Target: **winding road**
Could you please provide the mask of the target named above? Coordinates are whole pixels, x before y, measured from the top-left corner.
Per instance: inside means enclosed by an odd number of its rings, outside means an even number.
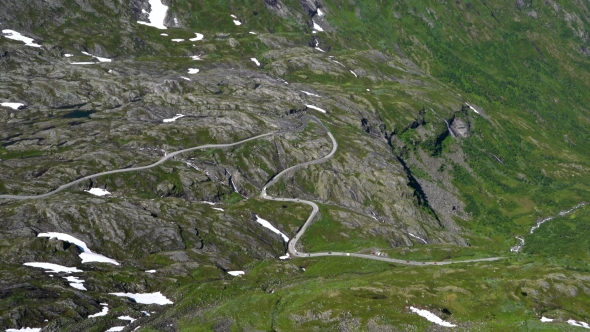
[[[180,154],[196,150],[215,148],[226,148],[236,146],[247,142],[282,133],[300,131],[306,127],[309,119],[315,122],[327,133],[332,142],[332,151],[323,157],[292,166],[282,171],[271,178],[262,189],[260,196],[263,199],[274,201],[300,203],[306,204],[312,207],[312,212],[306,221],[294,237],[288,242],[287,249],[290,256],[302,258],[309,257],[334,256],[348,256],[400,264],[421,266],[426,265],[446,265],[450,264],[492,261],[503,259],[505,257],[496,257],[456,261],[431,262],[411,261],[373,255],[341,252],[329,252],[307,253],[301,252],[296,250],[297,243],[301,238],[316,216],[319,211],[318,205],[311,201],[293,198],[281,198],[269,196],[266,192],[268,188],[276,183],[282,176],[291,171],[314,164],[324,163],[334,156],[338,147],[338,143],[332,134],[323,124],[320,120],[313,116],[309,115],[304,115],[301,119],[303,124],[295,129],[279,131],[263,134],[242,140],[234,143],[214,144],[208,144],[176,151],[166,155],[154,163],[148,165],[108,171],[98,173],[83,177],[63,185],[52,191],[38,195],[0,195],[0,199],[24,200],[45,198],[64,190],[72,186],[95,177],[113,174],[144,170],[155,167]]]

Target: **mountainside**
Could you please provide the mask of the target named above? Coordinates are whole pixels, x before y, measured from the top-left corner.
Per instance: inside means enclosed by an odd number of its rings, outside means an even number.
[[[0,254],[0,330],[43,327],[43,331],[416,331],[454,328],[458,330],[585,330],[590,322],[590,110],[590,7],[589,3],[521,0],[490,3],[482,1],[256,0],[63,0],[29,1],[6,0],[0,7]]]

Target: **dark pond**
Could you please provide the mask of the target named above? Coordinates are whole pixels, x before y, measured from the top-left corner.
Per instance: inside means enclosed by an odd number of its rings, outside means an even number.
[[[70,119],[75,118],[87,118],[92,114],[97,112],[95,111],[84,111],[76,110],[78,111],[73,111],[65,114],[65,115],[62,116],[62,118]]]

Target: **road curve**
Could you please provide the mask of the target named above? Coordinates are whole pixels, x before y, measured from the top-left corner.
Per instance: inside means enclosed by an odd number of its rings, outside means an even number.
[[[459,263],[465,263],[489,261],[501,260],[505,257],[497,257],[457,261],[431,262],[424,262],[403,260],[373,255],[339,252],[326,252],[310,253],[298,252],[295,248],[297,243],[311,224],[313,220],[319,211],[318,205],[311,201],[293,198],[277,198],[269,196],[266,192],[267,188],[273,185],[285,174],[290,171],[310,165],[322,163],[333,157],[337,150],[338,144],[331,132],[325,127],[321,121],[313,116],[307,115],[302,117],[302,125],[295,129],[287,131],[280,131],[263,134],[232,143],[216,144],[208,144],[176,151],[166,155],[154,163],[144,166],[121,169],[102,172],[83,177],[63,185],[54,190],[44,194],[36,195],[0,195],[0,199],[11,199],[16,200],[39,199],[44,198],[55,194],[83,181],[96,177],[113,174],[143,170],[155,167],[176,156],[183,153],[201,149],[216,148],[224,148],[231,147],[262,138],[283,132],[298,131],[303,130],[306,126],[309,119],[313,120],[325,130],[332,142],[333,146],[331,152],[321,158],[295,165],[284,170],[274,176],[266,183],[261,192],[260,197],[267,200],[283,202],[290,202],[307,204],[312,207],[312,212],[306,221],[295,236],[288,243],[288,253],[293,257],[300,257],[347,256],[363,258],[408,265],[443,265]]]
[[[80,178],[69,183],[63,185],[54,190],[44,194],[28,196],[26,195],[0,195],[0,199],[26,200],[29,199],[38,199],[47,197],[64,190],[74,185],[92,178],[106,175],[143,170],[155,167],[176,156],[177,155],[187,152],[201,149],[216,148],[226,148],[242,144],[246,142],[269,136],[276,134],[276,132],[271,132],[242,140],[234,143],[218,144],[208,144],[176,151],[166,155],[156,162],[149,165],[129,168],[107,171],[98,173]]]
[[[294,237],[288,242],[287,249],[288,254],[292,257],[296,257],[303,258],[308,257],[339,256],[356,257],[376,260],[406,265],[424,266],[425,265],[444,265],[462,263],[468,263],[500,260],[505,257],[495,257],[457,261],[429,262],[424,262],[404,260],[374,255],[339,252],[327,252],[309,253],[299,252],[295,249],[296,245],[312,222],[319,211],[318,205],[311,201],[293,198],[281,198],[269,196],[266,189],[274,184],[285,174],[290,171],[310,165],[322,163],[333,157],[337,150],[338,144],[331,132],[322,124],[320,120],[312,116],[308,117],[315,121],[325,130],[332,141],[333,146],[330,153],[318,159],[302,163],[288,168],[275,175],[272,179],[268,181],[261,191],[260,197],[267,200],[282,202],[290,202],[307,204],[312,207],[312,212],[306,221]],[[308,120],[304,119],[304,126]]]

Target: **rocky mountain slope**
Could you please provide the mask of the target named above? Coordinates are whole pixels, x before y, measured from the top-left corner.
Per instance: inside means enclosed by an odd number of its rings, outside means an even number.
[[[588,142],[590,138],[588,37],[589,9],[586,4],[518,1],[509,3],[409,1],[306,1],[80,0],[8,1],[0,7],[0,221],[0,329],[34,327],[49,331],[159,330],[163,331],[424,330],[440,326],[416,314],[410,306],[428,310],[465,330],[523,329],[523,320],[532,328],[561,330],[590,322],[590,289],[585,205],[567,215],[558,213],[590,200]],[[269,195],[317,202],[319,215],[300,240],[300,249],[309,252],[351,252],[423,262],[502,257],[501,261],[434,267],[409,266],[350,257],[284,258],[288,246],[280,235],[259,223],[262,217],[288,237],[294,237],[311,212],[308,205],[263,200],[260,196],[263,186],[283,169],[323,157],[333,149],[326,130],[332,133],[339,146],[334,158],[288,173],[267,190]],[[69,182],[101,172],[146,166],[175,151],[208,144],[232,143],[264,134],[270,135],[230,147],[201,149],[179,154],[153,168],[89,178],[48,197],[23,199],[11,197],[43,195]],[[555,215],[555,226],[528,235],[538,220]],[[80,271],[53,272],[24,263],[50,263]],[[81,257],[95,252],[119,263],[83,262]],[[510,251],[521,240],[525,240],[524,250]],[[558,250],[565,242],[580,250]],[[129,294],[152,294],[148,301]],[[539,236],[557,239],[549,246]],[[321,122],[303,121],[310,114]],[[572,239],[568,226],[581,235]],[[236,278],[230,271],[245,271]]]

